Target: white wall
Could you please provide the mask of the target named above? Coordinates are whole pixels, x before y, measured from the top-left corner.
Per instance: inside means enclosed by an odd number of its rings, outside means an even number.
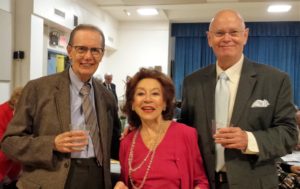
[[[14,51],[24,51],[25,55],[23,59],[14,60],[12,80],[12,83],[13,87],[18,86],[23,86],[26,84],[30,77],[30,58],[32,57],[29,55],[35,52],[31,52],[31,18],[33,6],[33,0],[16,0],[15,5],[15,13],[14,11],[15,18],[14,29],[15,27],[14,38]],[[41,39],[35,39],[38,40],[43,40]]]
[[[43,66],[47,67],[43,65],[44,59],[48,60],[47,59],[47,55],[46,57],[42,56],[44,55],[43,50],[44,50],[43,46],[44,46],[43,34],[44,24],[43,19],[32,14],[31,19],[31,29],[30,54],[31,59],[30,60],[30,80],[38,78],[43,76]]]
[[[25,59],[21,61],[15,61],[13,69],[13,87],[25,84],[29,80],[46,74],[47,59],[46,52],[48,45],[47,35],[45,32],[50,30],[51,27],[56,27],[59,31],[69,32],[73,27],[73,16],[77,15],[79,19],[79,23],[89,23],[97,25],[103,30],[106,37],[106,53],[96,73],[102,75],[107,72],[113,73],[114,77],[114,82],[117,86],[117,93],[121,100],[124,93],[124,81],[127,75],[131,76],[137,72],[140,67],[148,67],[161,66],[164,73],[168,73],[168,58],[169,36],[169,22],[129,22],[119,23],[106,14],[100,11],[97,7],[80,0],[18,0],[16,3],[16,10],[14,14],[16,18],[14,39],[16,42],[14,46],[14,50],[25,50]],[[65,11],[66,15],[65,19],[54,14],[54,8]],[[2,88],[7,91],[8,86]]]
[[[0,75],[0,104],[1,104],[9,99],[11,88],[11,81],[12,63],[13,65],[12,59],[13,35],[13,12],[13,0],[0,0],[0,26],[1,30],[0,41],[0,68],[1,66]]]
[[[9,99],[10,95],[10,83],[8,82],[0,82],[0,104],[1,104]]]
[[[95,25],[102,29],[105,35],[106,39],[106,43],[109,48],[116,48],[117,44],[117,30],[118,22],[113,19],[108,15],[99,9],[95,5],[89,4],[90,3],[85,1],[79,0],[34,0],[34,8],[33,13],[43,18],[56,24],[56,26],[59,25],[63,28],[70,31],[74,28],[74,16],[78,16],[78,23],[94,24]],[[65,13],[65,18],[57,15],[53,12],[56,9]]]
[[[3,11],[11,12],[12,8],[12,0],[1,0],[0,3],[0,9],[5,10]]]
[[[113,19],[108,15],[97,8],[98,7],[87,2],[79,0],[34,0],[34,7],[33,12],[44,20],[45,25],[43,35],[43,40],[44,45],[43,52],[44,56],[43,61],[43,66],[37,66],[39,67],[37,71],[39,73],[33,73],[33,75],[40,75],[41,72],[45,76],[47,72],[47,48],[58,51],[62,53],[66,53],[66,50],[64,49],[54,47],[50,47],[47,42],[49,38],[48,35],[50,30],[54,30],[62,32],[68,36],[70,32],[74,27],[73,23],[75,14],[78,18],[78,24],[84,23],[87,24],[93,24],[97,26],[103,30],[105,36],[106,42],[106,49],[113,50],[117,48],[118,42],[117,30],[118,28],[118,22]],[[60,10],[65,13],[65,18],[59,16],[54,13],[54,9]],[[110,59],[104,57],[102,61],[107,63],[105,64],[109,64]]]
[[[95,5],[90,4],[86,1],[80,0],[75,0],[76,4],[80,6],[80,23],[85,23],[97,25],[103,32],[105,36],[106,42],[106,48],[113,49],[117,49],[118,47],[118,30],[119,22],[114,19],[110,16],[102,11]]]
[[[4,70],[5,69],[0,69],[0,81],[10,81],[11,75],[12,53],[11,55],[12,49],[12,16],[10,12],[7,12],[0,9],[0,25],[1,29],[0,42],[0,67],[3,68],[7,68]]]
[[[161,66],[164,73],[168,73],[168,56],[169,34],[169,22],[127,22],[125,23],[121,23],[119,27],[119,45],[117,50],[113,52],[106,52],[106,58],[110,59],[108,64],[104,59],[97,72],[103,76],[105,72],[111,72],[113,75],[113,81],[117,87],[117,95],[119,96],[119,100],[122,100],[122,96],[124,93],[124,81],[127,75],[132,76],[138,71],[140,67],[148,67]]]

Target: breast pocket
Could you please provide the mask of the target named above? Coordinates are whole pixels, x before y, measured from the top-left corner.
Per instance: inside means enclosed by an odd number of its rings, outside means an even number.
[[[251,128],[255,130],[258,129],[264,129],[264,127],[267,128],[269,127],[273,116],[273,110],[272,106],[267,106],[269,107],[255,107],[249,108],[249,109],[246,115],[247,117],[248,123],[251,127]]]

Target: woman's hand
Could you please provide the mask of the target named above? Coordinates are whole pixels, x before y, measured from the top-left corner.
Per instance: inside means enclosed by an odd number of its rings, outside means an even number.
[[[123,183],[125,182],[119,181],[118,181],[114,187],[114,189],[128,189],[128,187]]]
[[[134,127],[130,125],[127,127],[125,127],[123,133],[121,133],[121,135],[120,140],[121,140],[126,136],[132,131],[135,130],[135,127]]]

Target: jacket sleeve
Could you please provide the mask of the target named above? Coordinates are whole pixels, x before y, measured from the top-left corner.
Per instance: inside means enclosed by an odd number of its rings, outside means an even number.
[[[258,144],[259,150],[258,162],[276,158],[292,152],[292,148],[293,149],[297,143],[298,139],[298,134],[296,126],[295,117],[295,109],[291,100],[292,98],[290,81],[287,75],[284,75],[278,84],[280,89],[273,95],[276,95],[276,100],[272,109],[272,119],[268,126],[268,128],[259,130],[253,132]]]
[[[16,108],[15,114],[2,139],[1,148],[9,158],[19,161],[24,165],[51,168],[56,160],[53,155],[53,151],[54,141],[55,135],[47,134],[49,135],[40,135],[36,134],[39,133],[41,128],[39,125],[35,125],[35,117],[37,113],[38,115],[40,110],[36,109],[37,101],[37,92],[38,90],[33,82],[29,82],[24,88]],[[48,125],[43,125],[44,128]],[[48,120],[49,123],[52,120]]]
[[[117,113],[117,108],[115,108],[115,110],[113,112],[113,133],[112,137],[111,154],[111,158],[114,159],[119,160],[119,156],[120,140],[121,127],[121,123]]]
[[[191,96],[190,95],[190,89],[188,89],[189,85],[186,83],[188,82],[187,79],[184,79],[182,87],[183,87],[182,92],[182,101],[180,117],[178,118],[177,122],[183,123],[189,126],[194,126],[194,118],[193,109],[189,107],[192,107],[190,106],[194,98]]]

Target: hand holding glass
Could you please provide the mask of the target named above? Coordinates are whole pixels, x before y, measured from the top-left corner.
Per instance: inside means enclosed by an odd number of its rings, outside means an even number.
[[[74,151],[80,151],[84,150],[87,146],[88,142],[88,137],[89,133],[87,129],[86,131],[85,124],[81,123],[83,124],[75,125],[70,125],[71,130],[70,133],[71,133],[70,138],[72,144],[71,149]]]
[[[216,139],[215,135],[218,134],[219,134],[220,129],[231,127],[233,126],[233,124],[219,123],[214,120],[212,120],[212,134],[215,138]]]
[[[215,121],[216,120],[212,120],[212,135],[218,134],[217,133],[220,128],[224,128],[229,126],[228,125],[224,123],[220,123]]]

